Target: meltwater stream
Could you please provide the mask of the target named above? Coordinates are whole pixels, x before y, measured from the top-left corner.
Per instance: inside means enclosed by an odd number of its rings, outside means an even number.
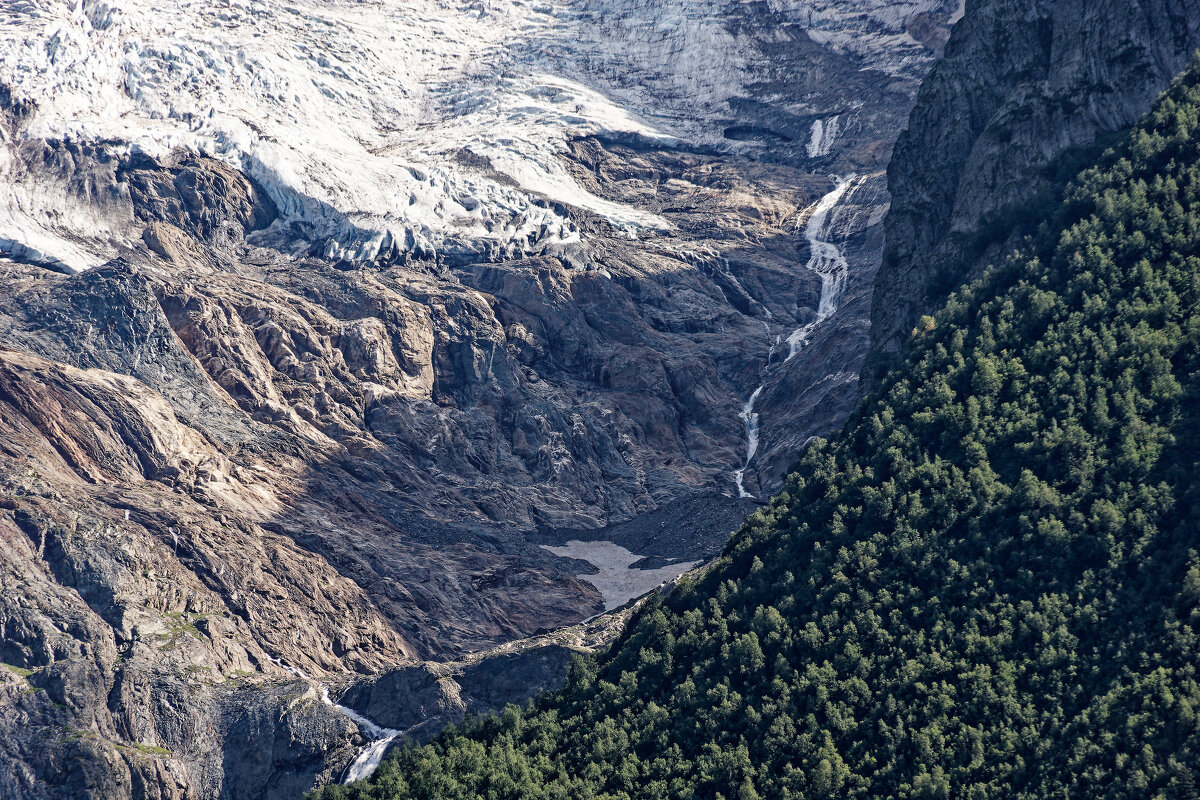
[[[342,783],[349,783],[367,778],[375,771],[391,743],[403,732],[399,730],[382,727],[350,708],[332,701],[326,687],[321,685],[321,698],[324,703],[332,706],[355,723],[372,741],[364,747],[352,765],[347,769]]]
[[[361,731],[371,739],[345,773],[342,783],[346,784],[368,778],[379,765],[390,744],[405,731],[382,727],[353,709],[339,704],[332,700],[325,685],[313,679],[303,671],[272,656],[268,655],[269,660],[295,677],[314,683],[319,689],[321,701],[325,704],[331,706],[358,725]]]
[[[826,319],[836,311],[846,284],[848,273],[848,265],[844,255],[838,246],[828,241],[832,236],[831,212],[847,193],[858,176],[852,174],[844,178],[838,179],[835,188],[821,199],[807,221],[804,235],[810,246],[810,257],[805,268],[818,274],[821,280],[821,290],[816,317],[813,321],[796,329],[788,336],[789,350],[788,360],[794,357],[807,343],[813,331]]]
[[[739,494],[739,498],[750,498],[754,497],[744,487],[744,475],[757,451],[759,440],[759,414],[754,409],[758,399],[766,384],[757,388],[746,402],[740,415],[746,426],[748,443],[746,459],[742,468],[735,472],[735,479]]]
[[[841,249],[828,240],[833,238],[831,212],[846,195],[858,178],[854,173],[842,178],[835,178],[835,188],[820,199],[808,219],[805,229],[805,237],[809,244],[811,254],[805,268],[820,276],[821,288],[816,317],[810,322],[794,330],[788,337],[789,352],[784,363],[790,360],[808,343],[813,331],[836,311],[847,282],[848,263]],[[757,452],[759,444],[760,416],[755,410],[758,399],[766,386],[765,381],[751,395],[745,403],[739,417],[745,423],[747,434],[747,454],[743,466],[733,473],[740,498],[753,498],[744,486],[744,476]],[[772,344],[767,366],[769,371],[774,350]]]

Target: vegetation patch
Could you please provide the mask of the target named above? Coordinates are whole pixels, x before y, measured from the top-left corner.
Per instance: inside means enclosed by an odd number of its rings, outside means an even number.
[[[33,670],[31,670],[2,662],[0,662],[0,668],[4,669],[21,677],[28,679],[33,674]]]
[[[189,636],[199,641],[203,636],[195,624],[199,620],[204,619],[206,615],[188,612],[172,612],[164,615],[168,622],[168,631],[161,636],[164,640],[159,646],[159,650],[167,650],[178,646],[184,636]]]
[[[147,756],[160,757],[168,756],[172,755],[172,751],[163,747],[138,743],[115,743],[116,747],[123,750],[132,750]]]

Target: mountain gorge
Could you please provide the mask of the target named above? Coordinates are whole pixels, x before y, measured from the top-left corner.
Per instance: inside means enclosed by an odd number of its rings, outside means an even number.
[[[826,797],[897,798],[1195,797],[1200,755],[1196,654],[1200,641],[1200,565],[1195,547],[1200,383],[1200,63],[1197,59],[1137,127],[1071,183],[1053,214],[1020,249],[956,292],[914,337],[909,356],[832,440],[812,444],[769,507],[753,514],[710,568],[642,606],[613,649],[594,663],[574,662],[565,689],[534,704],[473,721],[426,746],[404,748],[367,783],[319,791],[321,800],[436,798]]]

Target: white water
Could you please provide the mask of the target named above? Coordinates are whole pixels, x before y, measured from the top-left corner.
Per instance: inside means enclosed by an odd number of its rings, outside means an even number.
[[[355,723],[366,736],[372,740],[359,754],[354,763],[347,770],[342,783],[349,783],[367,778],[376,770],[389,746],[403,731],[383,727],[351,708],[338,704],[332,700],[326,686],[315,680],[301,670],[267,654],[267,659],[295,677],[314,683],[318,688],[322,702],[326,705],[331,706]]]
[[[818,274],[822,284],[816,317],[813,321],[793,331],[788,337],[789,353],[783,363],[789,361],[805,346],[818,326],[836,312],[848,278],[848,263],[841,249],[828,240],[834,238],[831,214],[837,204],[843,200],[857,180],[857,176],[853,174],[836,180],[835,188],[821,198],[811,213],[805,228],[805,236],[812,252],[805,268]],[[754,410],[758,400],[765,387],[765,383],[755,390],[745,403],[739,416],[745,425],[747,433],[747,454],[743,466],[734,473],[739,498],[754,498],[744,487],[745,474],[758,450],[760,437],[760,414]],[[771,344],[768,355],[767,370],[771,368],[777,341]],[[820,132],[814,127],[814,143],[821,138]],[[836,125],[836,117],[830,123]]]
[[[838,180],[835,188],[820,199],[808,220],[805,230],[805,236],[812,252],[805,268],[818,274],[822,284],[816,319],[797,329],[788,336],[789,354],[786,360],[790,360],[807,344],[813,331],[836,311],[847,281],[848,265],[842,250],[828,239],[833,238],[830,214],[855,182],[857,176],[853,174]]]
[[[332,702],[326,687],[321,685],[321,697],[323,702],[332,706],[359,726],[360,730],[373,740],[365,746],[344,776],[343,783],[349,783],[367,778],[375,771],[391,743],[404,732],[380,726],[351,708]]]
[[[735,479],[739,494],[739,498],[750,498],[754,497],[744,487],[744,475],[757,451],[759,443],[759,414],[754,409],[758,399],[765,387],[765,384],[759,386],[752,394],[743,407],[740,417],[746,425],[747,433],[747,455],[743,467],[735,472]]]
[[[347,784],[370,777],[379,765],[387,749],[395,738],[400,735],[400,731],[395,731],[391,735],[373,742],[366,747],[346,773],[343,783]]]

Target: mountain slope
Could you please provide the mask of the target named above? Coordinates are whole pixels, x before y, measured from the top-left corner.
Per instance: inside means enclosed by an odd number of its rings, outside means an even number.
[[[1072,0],[991,0],[971,5],[948,46],[946,55],[924,83],[908,126],[898,139],[888,178],[893,203],[885,224],[887,244],[875,288],[876,296],[891,299],[872,306],[871,358],[864,376],[870,383],[904,351],[917,318],[938,308],[952,289],[977,277],[984,266],[1008,253],[1055,205],[1066,183],[1105,148],[1105,141],[1136,123],[1200,45],[1200,4],[1193,0],[1104,0],[1083,3]]]
[[[625,0],[283,0],[276,2],[21,0],[0,4],[0,531],[0,660],[16,668],[0,696],[0,795],[17,798],[161,796],[165,798],[288,797],[315,781],[335,780],[379,732],[325,703],[317,680],[336,691],[377,672],[427,674],[420,661],[457,659],[589,617],[718,552],[754,497],[765,497],[807,438],[837,426],[856,402],[871,284],[881,254],[886,160],[920,82],[944,46],[959,0],[724,2]],[[453,716],[419,704],[428,722]]]
[[[25,0],[0,8],[0,257],[61,270],[93,268],[120,256],[139,264],[271,265],[303,286],[310,263],[374,269],[414,264],[437,285],[460,282],[501,303],[530,304],[528,278],[547,266],[625,286],[630,296],[604,300],[648,311],[629,352],[612,353],[607,341],[571,343],[580,371],[623,387],[630,369],[646,374],[634,391],[670,396],[612,438],[681,429],[685,442],[654,442],[674,463],[633,466],[640,484],[632,497],[569,500],[572,506],[593,506],[577,526],[616,522],[694,490],[737,493],[733,472],[742,466],[746,491],[757,496],[776,486],[801,442],[840,423],[855,401],[886,196],[882,169],[918,86],[944,44],[960,0],[860,0],[837,6],[811,0],[764,3],[597,0],[510,2],[288,0],[283,5]],[[841,180],[850,183],[821,236],[846,254],[832,266],[845,288],[797,358],[777,359],[782,341],[812,322],[822,304],[819,272],[795,267],[810,261],[804,221]],[[741,406],[761,384],[762,448],[749,459]],[[195,180],[251,186],[255,213],[241,214],[239,192],[220,193],[218,208],[190,209],[210,187]],[[686,358],[686,375],[643,363],[646,348]],[[577,426],[532,420],[566,442],[529,442],[562,453]],[[720,420],[721,428],[692,437],[692,418]],[[544,378],[565,365],[524,363]],[[518,278],[477,267],[514,263]],[[534,342],[523,358],[541,361],[546,342]],[[536,326],[505,338],[540,337]],[[187,236],[200,215],[201,241]]]
[[[1199,63],[1182,76],[1130,137],[1074,182],[1059,210],[1024,250],[994,268],[922,325],[906,363],[833,441],[812,446],[770,507],[755,515],[700,580],[645,608],[613,653],[592,670],[578,664],[564,693],[533,708],[476,723],[427,747],[402,751],[369,785],[325,790],[321,798],[761,797],[1194,798],[1200,761],[1200,560],[1194,515],[1200,489],[1200,110]]]

